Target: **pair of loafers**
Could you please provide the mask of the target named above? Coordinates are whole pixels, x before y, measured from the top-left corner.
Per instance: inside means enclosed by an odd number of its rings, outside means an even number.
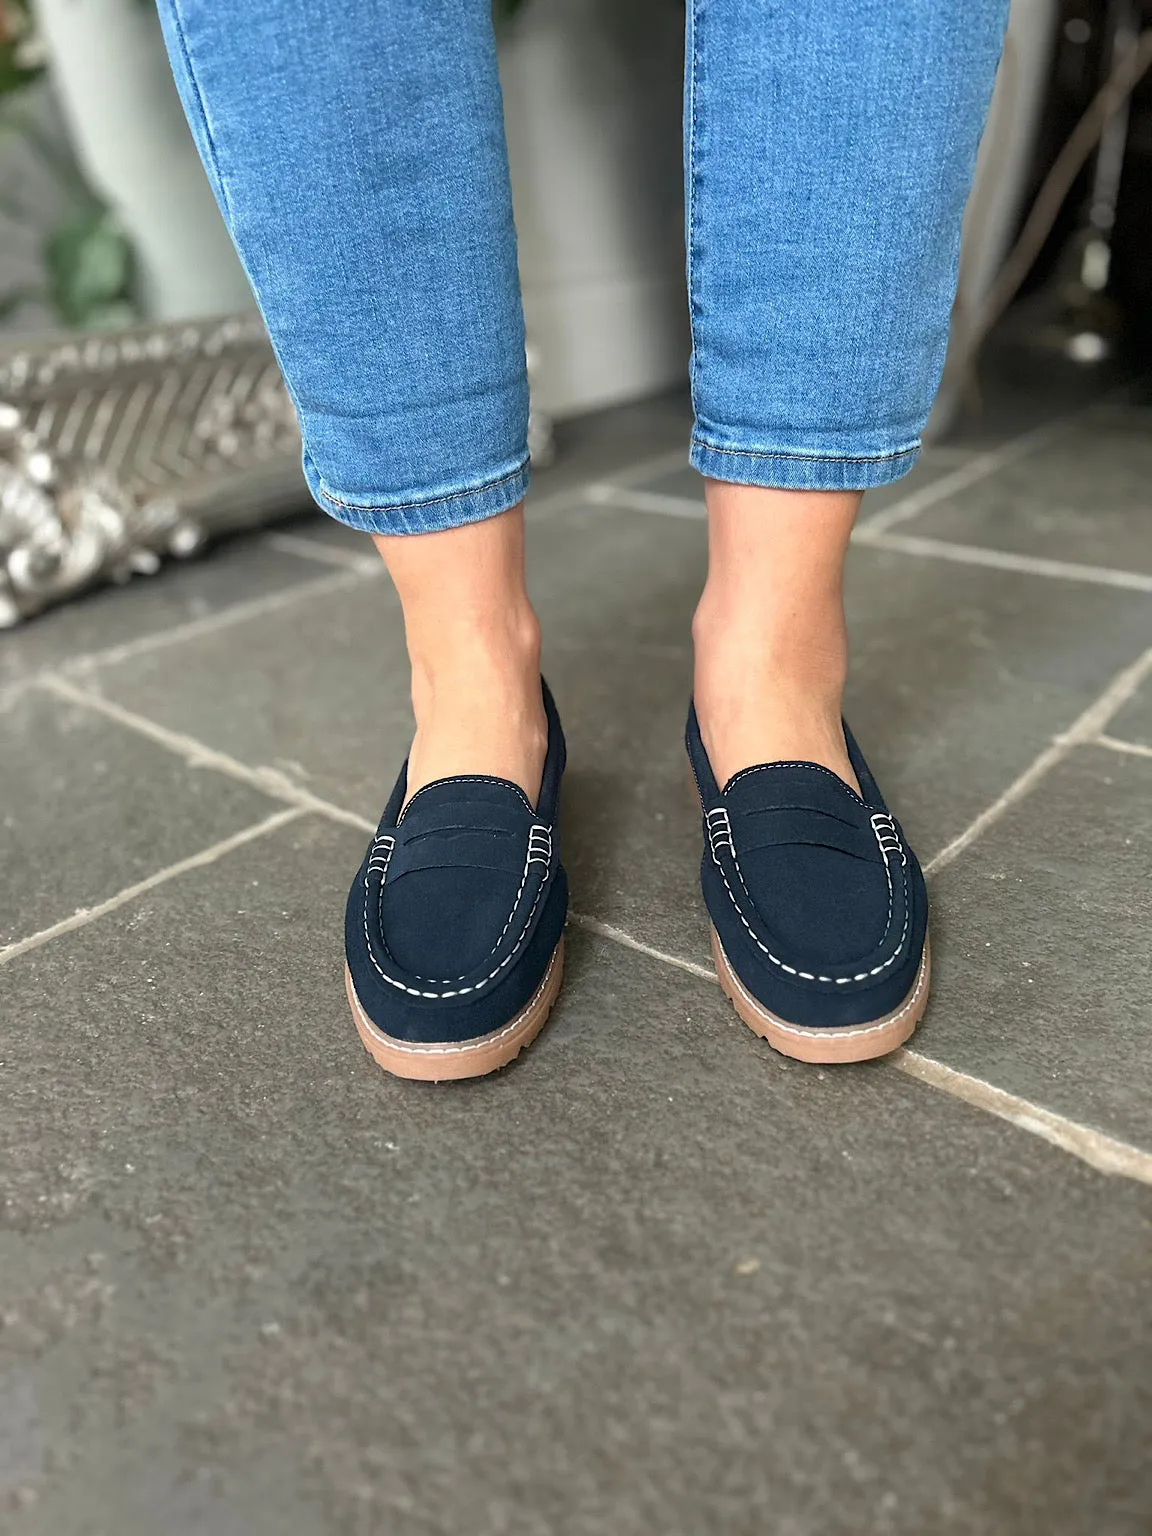
[[[693,707],[689,713],[685,744],[701,805],[704,836],[701,882],[719,980],[741,1019],[779,1051],[800,1060],[827,1063],[865,1060],[892,1051],[912,1034],[926,1006],[929,981],[926,892],[922,873],[846,725],[845,738],[862,795],[829,770],[811,762],[774,762],[743,769],[720,788],[707,758]],[[510,1062],[541,1030],[560,988],[568,894],[556,827],[566,745],[554,701],[543,684],[549,743],[536,806],[512,782],[488,775],[458,775],[427,784],[406,802],[406,764],[349,894],[346,912],[347,993],[361,1041],[380,1066],[401,1077],[439,1081],[483,1075]]]

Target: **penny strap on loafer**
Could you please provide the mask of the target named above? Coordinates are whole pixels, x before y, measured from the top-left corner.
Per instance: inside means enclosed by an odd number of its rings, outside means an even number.
[[[468,778],[439,780],[415,797],[396,825],[380,827],[366,863],[363,884],[363,930],[369,961],[382,981],[412,997],[443,1000],[470,995],[491,984],[514,961],[528,939],[556,859],[551,826],[540,822],[514,786],[497,779]],[[430,967],[429,959],[442,952],[445,964]]]
[[[815,765],[781,765],[778,773],[768,764],[762,772],[775,772],[771,784],[764,777],[742,777],[704,816],[708,848],[731,906],[747,936],[767,961],[792,978],[835,986],[868,981],[899,961],[909,937],[911,907],[908,863],[899,829],[887,812],[870,812],[862,803],[857,806],[829,782],[812,772]],[[812,959],[812,954],[833,952],[834,948],[808,936],[810,968],[804,968],[803,942],[774,928],[774,913],[787,911],[803,898],[815,911],[827,898],[821,889],[797,891],[835,879],[841,888],[856,871],[836,869],[836,864],[850,859],[868,870],[883,872],[881,902],[860,902],[852,918],[859,946],[849,967],[833,969]],[[834,858],[788,857],[783,850],[822,850]],[[865,876],[854,883],[862,894],[880,886]],[[789,891],[779,890],[779,876],[790,870]],[[791,964],[785,956],[790,946],[802,964]]]

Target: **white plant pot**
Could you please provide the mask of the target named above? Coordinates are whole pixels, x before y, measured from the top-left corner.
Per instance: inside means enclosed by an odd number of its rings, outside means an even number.
[[[148,319],[171,320],[200,317],[250,308],[254,301],[196,152],[171,74],[155,9],[139,0],[37,0],[37,19],[49,51],[51,73],[77,157],[92,185],[115,213],[134,244],[141,307]]]

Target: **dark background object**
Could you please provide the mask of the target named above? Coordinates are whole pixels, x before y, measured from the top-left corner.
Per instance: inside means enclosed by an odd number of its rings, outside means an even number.
[[[1112,250],[1105,292],[1109,301],[1118,350],[1133,364],[1152,362],[1152,112],[1152,75],[1146,75],[1133,92],[1128,111],[1112,229],[1103,231]],[[1032,173],[1024,205],[1025,212],[1053,161],[1111,69],[1117,28],[1133,33],[1152,27],[1152,0],[1065,0],[1060,12],[1047,100],[1042,115]],[[1080,275],[1081,257],[1089,229],[1090,208],[1100,160],[1097,152],[1081,172],[1021,290],[1021,300],[1055,288],[1074,288]]]

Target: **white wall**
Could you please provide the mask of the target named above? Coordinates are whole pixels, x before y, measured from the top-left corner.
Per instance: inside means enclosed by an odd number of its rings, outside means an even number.
[[[501,36],[501,66],[526,317],[531,345],[538,361],[533,401],[541,408],[559,416],[644,396],[685,379],[689,346],[684,276],[681,150],[682,8],[671,0],[530,0],[527,8]]]

